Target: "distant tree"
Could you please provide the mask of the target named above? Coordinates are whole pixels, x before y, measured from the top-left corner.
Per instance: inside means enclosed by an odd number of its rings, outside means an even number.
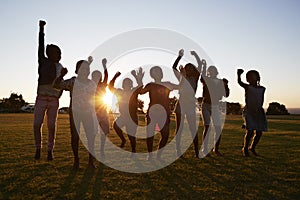
[[[169,105],[172,112],[175,108],[175,104],[176,105],[178,99],[174,96],[175,97],[169,98]]]
[[[0,102],[0,111],[3,112],[20,112],[21,107],[27,105],[28,103],[24,100],[22,95],[21,94],[19,95],[16,93],[11,93],[9,98],[3,98]]]
[[[144,113],[143,109],[144,107],[144,101],[141,100],[139,98],[137,104],[138,102],[138,112]]]
[[[270,103],[266,113],[268,115],[288,115],[290,114],[286,108],[285,105],[281,104],[277,102],[274,102]]]
[[[239,115],[243,114],[242,113],[242,108],[240,103],[235,103],[227,102],[226,109],[226,114]]]

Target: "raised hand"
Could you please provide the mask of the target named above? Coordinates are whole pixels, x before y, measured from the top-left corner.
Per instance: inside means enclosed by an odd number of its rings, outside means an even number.
[[[62,68],[60,74],[61,77],[64,77],[68,72],[67,68]]]
[[[121,72],[118,72],[113,76],[117,78],[118,77],[121,75]]]
[[[44,27],[46,24],[46,22],[42,20],[39,21],[39,26],[42,27]]]
[[[222,79],[224,83],[225,84],[227,85],[229,81],[225,78]]]
[[[197,55],[196,51],[190,51],[191,55],[193,56],[197,56],[198,54]]]
[[[183,57],[184,53],[184,49],[180,49],[180,50],[178,55],[182,57]]]
[[[107,61],[107,60],[108,59],[104,58],[103,57],[102,62],[103,67],[106,67]]]
[[[137,78],[137,74],[135,70],[132,70],[131,73],[133,76],[133,77]]]
[[[88,58],[88,62],[90,65],[93,61],[93,58],[94,57],[90,56]]]
[[[245,71],[242,69],[238,69],[237,72],[238,75],[240,75]]]
[[[206,67],[207,65],[206,60],[204,59],[202,59],[202,63],[203,67]]]

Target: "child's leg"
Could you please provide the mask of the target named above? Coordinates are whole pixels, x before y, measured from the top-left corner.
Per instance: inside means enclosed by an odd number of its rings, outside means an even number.
[[[202,138],[202,145],[203,147],[202,152],[206,154],[210,153],[208,151],[208,147],[209,135],[207,135],[209,129],[209,125],[204,125],[204,128]]]
[[[186,115],[187,120],[189,127],[193,140],[195,156],[198,157],[199,153],[198,136],[196,125],[196,111],[195,113],[194,111]]]
[[[136,137],[135,137],[137,129],[138,123],[138,116],[133,114],[131,116],[134,123],[133,124],[131,120],[130,119],[127,123],[126,121],[126,132],[131,134],[127,134],[130,141],[132,152],[136,152]]]
[[[123,148],[125,146],[126,140],[123,134],[123,132],[121,128],[119,127],[121,124],[121,119],[120,117],[113,123],[113,127],[119,137],[122,141],[120,147],[121,148]]]
[[[159,142],[158,149],[157,158],[160,159],[161,157],[161,156],[163,149],[161,148],[165,147],[168,141],[169,135],[170,120],[169,117],[171,116],[167,116],[166,122],[165,123],[163,127],[160,132],[161,134],[161,138]]]
[[[249,149],[253,152],[253,154],[257,156],[258,155],[255,150],[255,148],[259,141],[262,135],[262,131],[256,131],[256,132],[251,145]]]
[[[94,161],[95,149],[94,151],[95,143],[95,137],[97,133],[97,129],[95,129],[93,116],[89,113],[85,113],[83,117],[82,118],[82,122],[85,133],[87,138],[89,154],[89,163],[88,161],[89,167],[96,168],[96,166],[94,165]]]
[[[181,140],[181,136],[184,124],[184,117],[181,116],[181,113],[176,112],[175,114],[176,118],[176,146],[177,156],[180,156],[182,154],[181,149],[181,144],[180,146]]]
[[[221,155],[219,151],[219,147],[221,139],[221,126],[215,126],[215,135],[214,142],[215,140],[214,152],[215,152],[219,155]]]
[[[151,120],[147,114],[147,128],[146,126],[147,138],[146,140],[147,144],[147,149],[149,153],[153,151],[153,142],[154,138],[153,134],[155,129],[155,123],[150,123],[150,119]]]
[[[41,130],[44,119],[45,114],[48,104],[48,102],[43,97],[39,97],[39,95],[36,99],[34,111],[34,122],[33,127],[34,131],[35,143],[36,148],[40,149],[42,144],[41,135]]]
[[[251,130],[247,130],[245,135],[244,137],[244,141],[243,152],[245,156],[249,156],[248,149],[248,145],[249,147],[250,140],[253,134],[253,131]]]
[[[107,114],[107,116],[100,118],[98,118],[100,127],[101,129],[100,131],[101,135],[100,148],[100,152],[103,156],[104,154],[104,148],[106,141],[106,136],[109,132],[109,117]]]
[[[49,97],[48,103],[47,116],[48,135],[48,160],[52,160],[53,158],[52,152],[54,147],[55,142],[56,128],[57,114],[58,112],[59,102],[58,98],[54,97]]]
[[[74,157],[74,168],[79,168],[79,160],[78,151],[79,141],[79,137],[74,120],[72,111],[70,108],[69,115],[70,126],[71,136],[71,145]]]

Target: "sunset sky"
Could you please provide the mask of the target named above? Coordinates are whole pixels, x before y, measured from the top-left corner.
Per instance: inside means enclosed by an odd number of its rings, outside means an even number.
[[[22,95],[28,103],[34,103],[36,95],[37,83],[37,51],[38,21],[42,19],[47,21],[46,30],[46,44],[57,44],[62,50],[62,65],[68,68],[69,72],[67,78],[74,76],[75,65],[78,60],[87,58],[99,45],[116,35],[128,31],[150,27],[171,30],[187,36],[199,44],[219,70],[221,78],[226,77],[229,81],[231,93],[228,101],[244,104],[244,90],[238,86],[236,79],[236,69],[241,67],[246,70],[255,69],[261,73],[261,85],[267,87],[264,108],[274,101],[284,104],[289,108],[300,108],[300,81],[299,77],[300,71],[300,1],[295,0],[253,1],[175,1],[171,0],[159,1],[133,0],[131,1],[52,1],[48,3],[41,1],[1,1],[0,6],[0,20],[1,30],[0,45],[1,59],[0,98],[8,97],[12,91]],[[65,91],[60,102],[60,107],[68,106],[69,100],[69,94]],[[171,66],[176,57],[167,58]],[[198,87],[197,96],[201,96],[202,88]],[[109,73],[109,80],[113,77],[114,73]]]

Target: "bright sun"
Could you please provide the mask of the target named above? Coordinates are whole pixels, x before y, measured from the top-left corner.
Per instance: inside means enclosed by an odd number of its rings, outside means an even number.
[[[102,102],[106,104],[106,107],[107,105],[110,109],[112,106],[113,96],[114,96],[112,92],[111,94],[111,92],[107,87],[106,89],[106,94],[103,96],[102,101]]]

